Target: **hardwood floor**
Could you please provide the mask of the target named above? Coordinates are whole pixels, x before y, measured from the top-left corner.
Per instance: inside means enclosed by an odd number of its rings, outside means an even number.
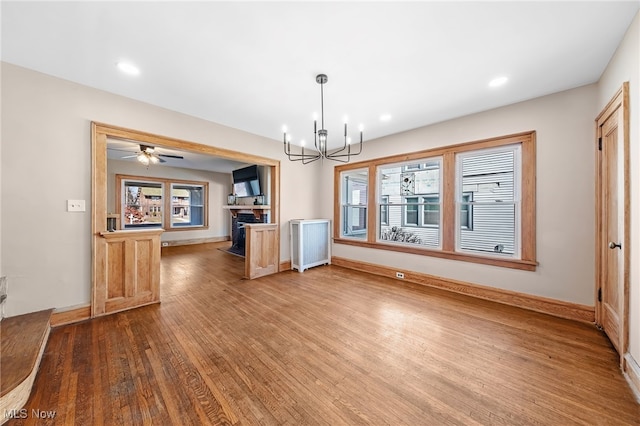
[[[250,281],[242,280],[243,260],[216,249],[226,243],[169,248],[162,253],[162,303],[52,330],[51,335],[27,409],[27,419],[13,419],[6,424],[108,425],[135,424],[179,425],[226,424],[314,424],[503,425],[640,424],[640,409],[619,369],[618,358],[607,339],[594,326],[558,318],[332,266],[313,268],[302,273],[286,272]],[[31,410],[56,411],[54,419],[35,419]]]

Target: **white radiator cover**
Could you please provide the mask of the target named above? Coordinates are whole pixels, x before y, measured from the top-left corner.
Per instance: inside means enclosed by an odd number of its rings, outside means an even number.
[[[306,269],[312,267],[331,263],[330,244],[331,221],[326,219],[315,219],[311,220],[290,220],[291,249],[291,268],[302,272]]]

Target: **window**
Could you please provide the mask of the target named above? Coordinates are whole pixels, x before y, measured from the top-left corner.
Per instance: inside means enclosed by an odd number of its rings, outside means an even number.
[[[342,215],[341,216],[342,229],[341,236],[365,239],[367,238],[367,214],[368,174],[367,170],[358,170],[345,173],[341,176],[342,187],[340,192],[341,196]]]
[[[537,263],[535,259],[535,131],[495,138],[338,166],[334,170],[340,177],[341,187],[334,220],[340,225],[334,236],[334,242],[473,262],[526,270],[535,270]],[[367,208],[374,208],[377,213],[376,233],[357,232],[366,230]],[[368,176],[376,175],[376,188],[367,188]],[[372,190],[371,197],[361,195]]]
[[[388,225],[389,223],[389,206],[388,208],[389,200],[389,196],[385,195],[383,195],[382,197],[381,195],[380,212],[380,221],[381,225]]]
[[[518,241],[519,235],[517,223],[519,208],[518,196],[520,183],[517,177],[517,172],[520,168],[520,144],[491,149],[456,154],[457,194],[457,209],[460,213],[460,221],[457,227],[456,250],[474,253],[490,253],[496,255],[507,255],[513,257],[519,257]],[[469,228],[469,213],[473,208],[475,227]],[[467,194],[474,194],[473,202]]]
[[[183,227],[204,226],[204,185],[182,184],[172,184],[172,211],[171,226],[175,228],[178,227]]]
[[[419,226],[420,224],[418,220],[419,215],[418,212],[419,210],[418,197],[405,197],[404,199],[405,203],[404,208],[404,216],[403,225],[408,226]]]
[[[381,195],[380,211],[386,211],[387,221],[379,223],[377,241],[395,242],[436,248],[440,246],[440,210],[439,195],[441,191],[440,182],[440,174],[442,158],[422,158],[418,164],[414,162],[385,165],[377,168],[378,178],[378,190]]]
[[[439,226],[440,220],[440,215],[439,196],[430,196],[428,197],[423,197],[423,207],[422,220],[423,226]]]
[[[156,182],[134,181],[124,181],[124,195],[122,215],[121,219],[125,229],[154,227],[161,228],[163,223],[162,209],[163,199],[163,184]]]
[[[116,186],[119,190],[116,196],[116,208],[121,216],[122,229],[151,228],[163,228],[167,230],[178,230],[186,228],[205,228],[207,224],[207,202],[208,184],[204,182],[191,182],[134,176],[116,175]]]
[[[473,193],[462,193],[462,200],[460,204],[460,229],[473,230]]]

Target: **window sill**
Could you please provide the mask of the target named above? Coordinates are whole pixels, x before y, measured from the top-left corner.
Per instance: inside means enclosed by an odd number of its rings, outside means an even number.
[[[426,256],[462,261],[528,271],[535,271],[538,264],[536,260],[511,259],[492,257],[478,256],[478,255],[423,248],[403,246],[392,244],[387,244],[378,242],[374,243],[343,238],[334,238],[333,242],[337,244],[342,244],[383,250],[387,250]]]
[[[190,225],[188,226],[174,226],[164,230],[168,232],[179,231],[196,231],[207,230],[209,226],[205,225]]]

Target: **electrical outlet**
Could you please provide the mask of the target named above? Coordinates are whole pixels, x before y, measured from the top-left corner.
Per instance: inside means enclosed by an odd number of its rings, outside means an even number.
[[[404,279],[404,273],[400,272],[396,272],[396,278],[400,279]]]
[[[86,211],[85,202],[85,200],[67,200],[67,212],[82,212]]]

